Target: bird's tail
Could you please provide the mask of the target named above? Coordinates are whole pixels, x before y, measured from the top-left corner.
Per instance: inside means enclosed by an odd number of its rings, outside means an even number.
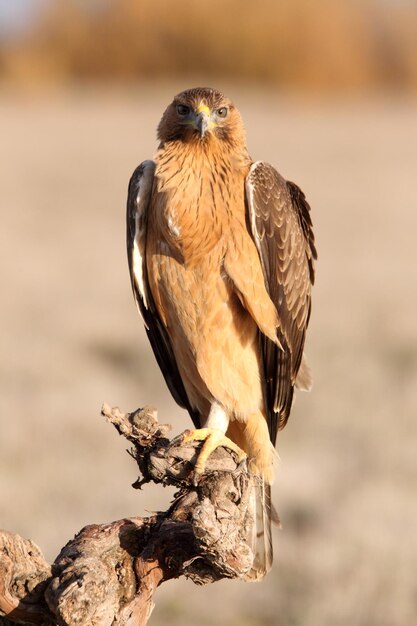
[[[252,567],[244,578],[249,581],[259,581],[266,575],[271,568],[273,559],[273,553],[271,523],[273,513],[271,499],[271,487],[260,476],[256,481],[254,488],[253,498],[254,514],[255,520],[252,545],[254,556]]]

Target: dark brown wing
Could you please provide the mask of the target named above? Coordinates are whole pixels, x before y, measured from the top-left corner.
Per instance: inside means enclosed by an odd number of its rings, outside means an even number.
[[[154,161],[144,161],[134,172],[129,183],[127,205],[127,255],[133,292],[139,311],[144,322],[146,331],[157,361],[170,391],[177,403],[182,407],[187,409],[196,427],[200,426],[199,416],[190,404],[178,369],[168,334],[157,312],[149,286],[146,267],[146,246],[147,214],[152,194],[155,166]]]
[[[317,257],[310,215],[310,208],[302,191],[293,183],[285,181],[270,164],[257,162],[252,165],[246,181],[249,228],[258,250],[268,291],[277,309],[279,318],[278,336],[282,349],[260,333],[260,339],[264,370],[264,388],[271,440],[275,444],[277,431],[285,426],[290,413],[295,385],[302,361],[306,329],[309,321],[311,306],[311,286],[314,281],[314,261]]]

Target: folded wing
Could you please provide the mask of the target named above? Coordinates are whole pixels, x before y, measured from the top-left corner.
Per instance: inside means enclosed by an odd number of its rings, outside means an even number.
[[[196,426],[200,426],[198,413],[191,407],[179,372],[169,336],[157,312],[148,281],[146,263],[147,219],[148,212],[151,208],[155,166],[154,161],[144,161],[134,172],[129,182],[127,206],[127,255],[133,292],[139,311],[144,322],[146,331],[159,366],[171,393],[177,403],[188,411]]]
[[[246,181],[246,191],[249,229],[258,251],[268,292],[277,309],[279,322],[277,335],[283,349],[260,332],[260,338],[264,375],[264,387],[271,440],[275,443],[277,431],[285,426],[290,413],[295,385],[307,388],[311,385],[308,368],[303,359],[303,353],[306,329],[309,321],[311,306],[311,287],[314,281],[314,261],[317,257],[310,215],[310,208],[302,191],[293,183],[286,181],[270,164],[257,162],[252,165]]]

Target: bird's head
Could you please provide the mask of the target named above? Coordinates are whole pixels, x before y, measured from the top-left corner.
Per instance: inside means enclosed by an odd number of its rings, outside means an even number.
[[[225,142],[245,144],[245,136],[243,124],[240,114],[232,102],[218,91],[210,88],[193,88],[176,95],[173,101],[165,111],[158,127],[158,138],[163,143],[178,140],[185,142],[206,142],[215,137]]]

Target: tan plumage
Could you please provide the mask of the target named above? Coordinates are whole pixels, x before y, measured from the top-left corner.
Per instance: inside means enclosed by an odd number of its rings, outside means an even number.
[[[197,428],[204,426],[221,430],[248,454],[250,470],[261,478],[258,492],[259,526],[264,526],[250,578],[259,578],[269,569],[272,558],[270,539],[270,486],[273,476],[274,446],[277,430],[287,422],[298,375],[302,388],[310,385],[308,370],[303,360],[304,339],[310,313],[310,291],[314,277],[313,260],[316,256],[308,205],[298,186],[286,182],[268,163],[252,163],[247,151],[243,125],[238,111],[230,101],[213,89],[192,89],[178,95],[164,113],[158,129],[160,144],[155,160],[144,162],[134,173],[129,186],[128,209],[128,254],[133,288],[156,357],[175,400],[188,410]]]

